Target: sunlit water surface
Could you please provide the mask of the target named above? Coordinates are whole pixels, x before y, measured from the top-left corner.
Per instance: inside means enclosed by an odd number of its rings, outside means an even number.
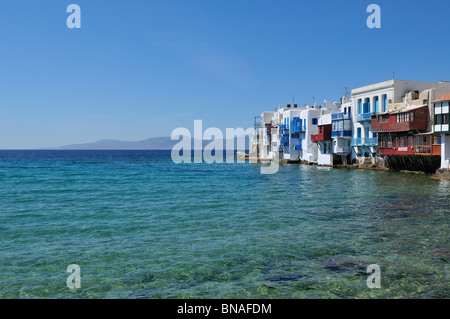
[[[400,173],[326,168],[304,165],[283,165],[276,175],[261,175],[259,164],[173,164],[169,152],[157,151],[0,151],[0,298],[416,298],[450,298],[449,273],[450,250],[449,239],[450,181],[432,180],[429,175],[413,175]],[[66,286],[67,268],[71,263],[81,266],[81,288],[73,291]],[[381,289],[368,289],[366,268],[370,263],[381,266]]]

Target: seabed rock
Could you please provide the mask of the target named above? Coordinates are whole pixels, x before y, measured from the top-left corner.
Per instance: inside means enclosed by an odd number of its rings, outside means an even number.
[[[338,272],[354,273],[360,275],[366,274],[367,269],[365,264],[360,261],[347,257],[334,257],[332,258],[324,259],[319,262],[326,268],[333,271]]]
[[[443,261],[450,262],[450,249],[444,248],[442,249],[441,249],[434,251],[432,255],[442,260]]]
[[[441,179],[450,180],[450,170],[448,169],[439,169],[435,172],[437,173],[431,177],[434,179]]]
[[[295,281],[299,279],[307,277],[306,275],[302,274],[294,273],[290,273],[292,274],[277,275],[267,278],[266,279],[266,280],[274,282],[293,281]]]

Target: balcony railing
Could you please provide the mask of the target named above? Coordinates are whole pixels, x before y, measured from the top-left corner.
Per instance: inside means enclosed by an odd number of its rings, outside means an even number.
[[[302,144],[301,143],[296,145],[294,147],[295,150],[302,150]]]
[[[350,130],[346,130],[342,131],[332,131],[331,134],[332,137],[351,137],[352,135],[352,131]]]
[[[340,120],[351,119],[351,113],[346,113],[340,112],[342,113],[336,113],[332,114],[332,120]]]
[[[350,154],[351,152],[351,147],[347,146],[335,146],[334,149],[334,153],[337,154]]]
[[[352,138],[351,142],[351,146],[377,146],[378,144],[378,138]]]
[[[289,129],[287,125],[281,125],[279,126],[280,130],[281,131],[288,131]]]
[[[292,132],[295,133],[301,132],[305,132],[306,130],[305,126],[304,126],[300,124],[298,125],[294,125],[292,129]]]
[[[369,113],[362,113],[357,115],[357,121],[360,122],[367,121],[371,121],[371,116],[375,113],[371,112]]]

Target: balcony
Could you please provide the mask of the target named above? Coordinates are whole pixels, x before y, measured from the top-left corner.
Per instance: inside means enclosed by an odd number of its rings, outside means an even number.
[[[323,141],[323,137],[322,139],[321,136],[318,134],[314,134],[312,135],[311,136],[311,140],[314,144],[315,143],[319,141]]]
[[[280,146],[289,146],[289,136],[287,135],[283,135],[280,141]]]
[[[352,131],[350,130],[339,130],[335,131],[332,131],[331,136],[334,137],[351,137],[352,135]]]
[[[295,117],[293,120],[293,124],[292,131],[293,133],[304,132],[306,131],[306,127],[303,124],[303,122],[301,118]]]
[[[292,132],[294,133],[305,132],[306,130],[305,126],[300,125],[298,126],[293,126],[293,128]]]
[[[332,121],[337,120],[350,120],[351,118],[351,113],[335,113],[333,114],[332,115]]]
[[[311,140],[313,143],[321,141],[327,141],[331,140],[331,138],[332,124],[326,124],[322,125],[319,125],[318,128],[318,134],[311,135]]]
[[[364,146],[369,147],[373,147],[378,145],[378,138],[352,138],[351,142],[351,146],[355,147]]]
[[[344,155],[352,153],[351,152],[351,147],[347,146],[334,146],[333,153],[340,155]]]
[[[391,132],[389,133],[398,132],[419,131],[423,131],[427,130],[428,126],[429,116],[428,106],[415,107],[417,108],[402,111],[402,108],[396,111],[391,113],[376,114],[372,119],[371,124],[373,132]]]
[[[357,115],[357,120],[358,122],[371,121],[371,116],[375,113],[371,112],[368,112],[370,113],[362,113]]]

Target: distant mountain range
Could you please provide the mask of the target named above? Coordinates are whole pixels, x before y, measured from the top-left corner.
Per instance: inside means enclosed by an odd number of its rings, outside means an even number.
[[[169,137],[156,137],[138,141],[125,141],[109,139],[100,140],[95,142],[82,144],[75,144],[52,148],[50,149],[73,150],[171,150],[173,146],[177,144],[179,140],[173,140]],[[246,139],[245,148],[247,151],[249,148],[249,141],[250,140]],[[203,147],[209,144],[212,141],[203,141]],[[222,142],[225,149],[225,143],[228,141],[224,139]],[[235,136],[235,149],[237,146],[237,139]],[[191,146],[193,149],[193,143],[194,139],[191,139]]]

